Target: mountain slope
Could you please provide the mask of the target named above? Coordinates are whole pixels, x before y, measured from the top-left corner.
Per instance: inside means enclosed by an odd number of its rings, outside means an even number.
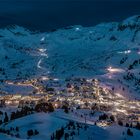
[[[79,77],[89,77],[98,76],[102,81],[106,80],[106,81],[114,84],[118,81],[119,84],[123,84],[126,88],[131,87],[131,92],[135,90],[139,94],[140,76],[139,70],[140,66],[140,16],[137,15],[129,18],[119,23],[115,22],[106,23],[102,23],[94,27],[90,27],[74,26],[68,27],[51,32],[45,33],[35,33],[21,27],[15,26],[9,27],[5,29],[0,29],[0,76],[1,80],[8,79],[20,79],[32,77],[35,77],[39,75],[50,75],[61,78],[74,76]]]

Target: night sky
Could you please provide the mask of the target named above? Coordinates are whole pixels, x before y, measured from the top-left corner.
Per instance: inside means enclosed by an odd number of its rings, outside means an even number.
[[[92,26],[97,24],[101,22],[116,21],[120,21],[130,16],[136,15],[140,15],[140,0],[0,0],[0,27],[4,27],[12,24],[16,24],[22,26],[23,26],[32,30],[48,31],[56,28],[67,27],[65,26],[75,25]]]

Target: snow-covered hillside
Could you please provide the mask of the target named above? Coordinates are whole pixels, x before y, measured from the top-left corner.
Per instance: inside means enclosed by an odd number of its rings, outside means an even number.
[[[140,16],[133,16],[119,23],[115,22],[106,23],[102,23],[94,27],[72,26],[50,32],[43,33],[39,32],[33,32],[18,26],[11,26],[4,29],[0,29],[0,88],[1,98],[0,103],[1,109],[0,116],[1,118],[0,139],[14,140],[15,137],[23,139],[29,138],[39,140],[50,139],[55,130],[59,130],[63,126],[65,129],[65,134],[71,135],[71,128],[69,129],[68,121],[73,121],[79,125],[71,124],[73,129],[77,127],[74,133],[76,133],[74,139],[79,140],[101,139],[110,140],[139,139],[139,124],[134,124],[135,128],[131,127],[132,123],[139,123],[139,100],[132,100],[131,98],[140,98],[140,20]],[[39,105],[45,110],[51,106],[46,101],[51,103],[55,111],[52,113],[36,113],[39,111],[43,111],[39,108],[33,109]],[[67,114],[62,111],[62,108],[66,105],[70,106],[71,111]],[[32,112],[26,113],[20,108],[24,108],[24,105],[31,107]],[[99,117],[107,117],[101,113],[108,113],[107,123],[99,119]],[[127,135],[128,127],[132,129],[134,137]],[[12,116],[13,112],[16,117],[6,121],[7,114]],[[29,129],[33,129],[34,135],[27,134]],[[114,119],[109,118],[112,114],[115,115]],[[124,125],[119,124],[120,118]],[[76,130],[80,128],[80,134]],[[85,128],[85,123],[87,124],[88,128]],[[41,102],[45,102],[42,106]],[[39,132],[39,135],[35,135]],[[127,122],[131,124],[126,124]]]
[[[4,29],[0,29],[0,78],[3,82],[4,79],[8,80],[17,79],[27,79],[30,77],[36,77],[39,75],[49,75],[61,78],[74,76],[79,77],[93,77],[98,75],[103,81],[105,80],[111,83],[115,80],[120,80],[119,82],[127,87],[130,85],[135,87],[128,92],[133,92],[135,89],[137,93],[139,93],[140,75],[139,77],[140,59],[140,20],[140,16],[133,16],[119,23],[115,22],[106,23],[102,23],[94,27],[90,27],[74,26],[68,27],[51,32],[46,33],[32,32],[28,30],[21,27],[15,26],[11,26]]]
[[[33,130],[36,129],[39,131],[39,135],[30,137],[30,140],[50,140],[51,138],[51,134],[55,132],[56,130],[66,126],[69,122],[70,121],[72,116],[69,116],[69,119],[63,119],[55,117],[54,114],[51,114],[40,113],[36,114],[21,118],[14,121],[5,126],[5,129],[9,129],[12,127],[18,127],[20,131],[16,132],[15,130],[10,133],[13,133],[15,136],[18,132],[20,134],[20,138],[14,138],[10,136],[6,135],[0,134],[0,139],[9,140],[26,140],[28,139],[27,132],[28,130],[33,129]],[[75,131],[75,133],[74,137],[69,137],[69,139],[78,140],[97,140],[101,139],[108,140],[125,140],[123,139],[132,140],[138,139],[140,138],[139,131],[140,130],[132,129],[134,136],[128,136],[127,133],[127,129],[129,128],[122,127],[117,125],[105,127],[104,128],[94,125],[88,125],[87,129],[83,128],[80,129],[78,135],[78,130],[75,129],[67,130],[69,132]],[[75,119],[76,122],[83,125],[84,127],[84,122],[82,123],[77,119]],[[63,140],[65,140],[65,138],[60,139]],[[65,114],[60,114],[63,115]]]

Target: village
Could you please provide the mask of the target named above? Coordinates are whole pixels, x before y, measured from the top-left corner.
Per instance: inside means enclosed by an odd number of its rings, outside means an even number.
[[[116,122],[120,121],[124,123],[128,122],[134,124],[132,125],[136,125],[140,120],[140,101],[138,100],[131,100],[126,97],[125,97],[119,93],[116,93],[113,88],[109,88],[100,83],[100,80],[96,79],[75,78],[62,80],[54,78],[44,77],[39,77],[41,78],[22,81],[6,81],[4,82],[8,85],[17,86],[29,86],[33,87],[34,90],[29,94],[24,95],[19,93],[11,94],[3,91],[0,93],[2,93],[0,97],[0,106],[1,108],[6,107],[10,107],[12,106],[17,108],[21,108],[27,106],[31,108],[33,108],[39,103],[45,103],[49,102],[53,105],[54,109],[60,109],[64,108],[64,106],[68,108],[70,110],[82,110],[84,109],[92,111],[93,113],[100,112],[108,115],[109,116],[113,116],[113,121]],[[109,119],[103,121],[102,120],[98,120],[97,124],[101,126],[106,126],[111,124]],[[90,120],[92,121],[92,117]]]

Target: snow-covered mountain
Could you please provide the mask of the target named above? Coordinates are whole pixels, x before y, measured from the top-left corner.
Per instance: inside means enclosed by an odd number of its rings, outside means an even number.
[[[50,32],[44,33],[36,32],[32,32],[28,30],[21,27],[15,26],[9,27],[4,29],[0,29],[0,76],[1,80],[6,79],[17,79],[33,77],[39,75],[50,75],[61,78],[66,77],[76,76],[89,77],[98,76],[103,78],[100,79],[112,79],[119,80],[119,82],[124,82],[127,87],[131,84],[135,86],[134,90],[138,90],[136,91],[139,92],[140,79],[139,67],[140,69],[140,16],[137,15],[129,18],[119,23],[115,22],[106,23],[102,23],[94,27],[90,27],[74,26],[68,27]],[[117,74],[117,78],[115,77]]]
[[[36,95],[39,99],[45,95],[49,90],[49,86],[54,88],[54,96],[50,99],[56,98],[54,106],[58,105],[57,103],[59,95],[62,93],[62,100],[63,98],[74,100],[74,93],[76,93],[76,105],[80,102],[84,103],[81,99],[87,96],[89,98],[93,96],[94,89],[98,94],[100,87],[102,90],[100,99],[93,97],[93,102],[89,105],[94,105],[99,102],[105,103],[108,102],[113,103],[113,108],[107,105],[105,107],[109,108],[109,112],[103,109],[103,112],[95,111],[81,108],[76,110],[71,110],[68,114],[63,112],[61,109],[57,109],[52,113],[36,113],[25,116],[21,118],[17,118],[1,125],[8,132],[12,131],[11,136],[0,133],[0,138],[10,140],[15,139],[15,137],[22,137],[16,139],[27,139],[27,133],[29,129],[35,129],[39,130],[39,135],[33,137],[34,140],[50,139],[51,135],[62,126],[66,128],[65,130],[69,135],[71,131],[68,127],[68,120],[79,123],[81,126],[80,133],[75,130],[76,134],[73,139],[79,140],[94,139],[119,140],[126,139],[134,139],[139,138],[139,131],[134,128],[131,128],[134,135],[133,137],[127,134],[128,128],[116,124],[121,117],[125,117],[124,124],[126,123],[126,118],[130,116],[132,120],[130,122],[135,120],[139,114],[139,100],[130,100],[129,97],[134,98],[140,98],[140,16],[133,16],[119,23],[115,22],[106,23],[102,23],[94,27],[72,26],[50,32],[43,33],[30,31],[22,27],[16,26],[11,26],[4,29],[0,29],[0,93],[7,93],[8,97],[13,99],[13,105],[18,99],[21,101],[23,95]],[[76,89],[79,92],[68,93],[70,89],[74,86],[70,86],[68,82],[73,82],[72,85],[78,85],[78,87],[82,86],[82,80],[79,84],[75,79],[65,79],[71,77],[85,77],[88,79],[83,80],[90,91],[80,90]],[[103,122],[98,122],[99,115],[105,112],[117,114],[116,121],[110,126]],[[6,106],[0,108],[9,115],[11,112],[16,109],[15,106]],[[20,136],[12,127],[18,126],[20,129]],[[88,128],[83,129],[86,122],[88,127]],[[16,94],[15,98],[8,94]],[[65,90],[66,85],[71,87],[66,90]],[[85,95],[87,94],[92,94],[89,96]],[[112,95],[116,93],[116,97]],[[123,116],[119,115],[123,112]],[[30,100],[33,96],[31,98],[25,97]],[[4,117],[0,115],[1,119]],[[107,121],[110,122],[111,118]],[[48,90],[46,93],[46,87]],[[129,98],[125,98],[126,95]]]

